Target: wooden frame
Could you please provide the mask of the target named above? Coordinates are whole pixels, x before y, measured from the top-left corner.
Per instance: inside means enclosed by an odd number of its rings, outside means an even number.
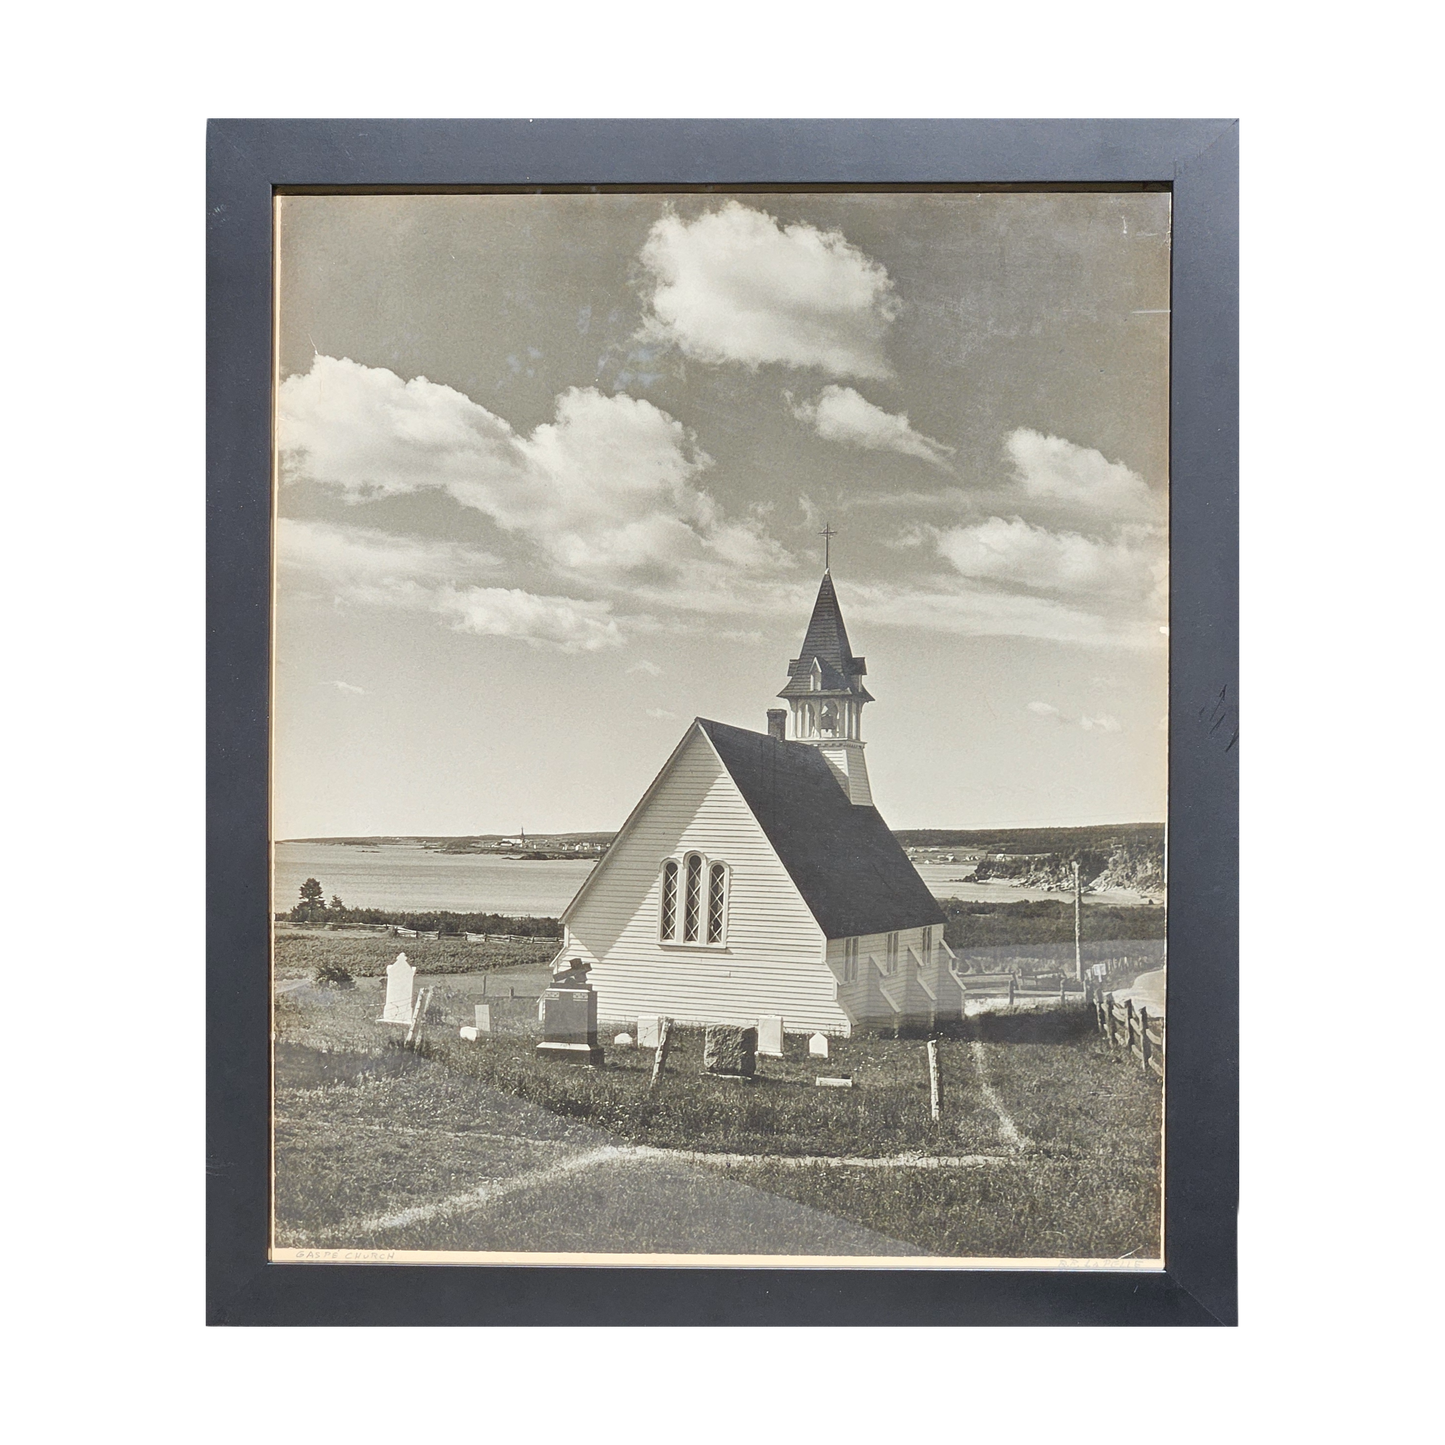
[[[232,1324],[851,1324],[1234,1324],[1238,1150],[1237,825],[1237,124],[1229,121],[752,121],[212,121],[208,138],[208,1289],[207,1320]],[[1166,1267],[1161,1271],[909,1271],[307,1266],[269,1264],[269,896],[268,739],[271,523],[272,197],[283,190],[399,191],[587,186],[636,189],[832,186],[851,189],[1021,188],[1100,189],[1145,183],[1172,187],[1174,212],[1171,443],[1170,915],[1170,1084],[1166,1112]]]

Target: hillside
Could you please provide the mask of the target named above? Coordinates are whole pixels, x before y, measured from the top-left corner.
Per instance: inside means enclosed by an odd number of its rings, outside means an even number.
[[[1072,849],[1029,856],[985,857],[979,861],[972,876],[976,882],[997,879],[1034,887],[1065,890],[1073,888],[1073,865],[1078,862],[1083,886],[1099,890],[1110,888],[1128,888],[1145,894],[1162,892],[1165,885],[1162,840],[1156,845],[1146,841],[1122,840],[1107,849]]]
[[[1162,856],[1165,828],[1161,823],[1135,823],[1065,827],[965,830],[947,829],[894,830],[898,841],[906,848],[952,848],[982,853],[1014,856],[1027,855],[1068,854],[1085,851],[1108,854],[1120,847],[1135,845],[1151,847]]]

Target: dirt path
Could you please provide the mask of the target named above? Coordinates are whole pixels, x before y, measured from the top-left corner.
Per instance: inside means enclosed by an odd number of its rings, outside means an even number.
[[[332,1085],[289,1097],[283,1080],[277,1115],[278,1244],[284,1246],[608,1253],[671,1253],[893,1256],[925,1253],[898,1240],[743,1182],[734,1171],[758,1161],[747,1155],[710,1155],[635,1145],[602,1131],[566,1120],[475,1080],[447,1077],[420,1060],[403,1077],[356,1087]],[[382,1088],[424,1095],[430,1115],[424,1125],[388,1130],[390,1160],[377,1176],[377,1132],[394,1103],[383,1103]],[[924,1168],[975,1168],[1008,1161],[1002,1154],[946,1160],[789,1159],[789,1166],[866,1169],[904,1162]],[[328,1219],[316,1219],[309,1171],[323,1158],[336,1206]]]
[[[985,1044],[979,1041],[972,1041],[971,1051],[979,1081],[982,1097],[998,1118],[1000,1133],[1007,1145],[1016,1152],[1022,1152],[1033,1147],[1032,1141],[1019,1130],[1015,1122],[1007,1112],[988,1079],[987,1052]]]

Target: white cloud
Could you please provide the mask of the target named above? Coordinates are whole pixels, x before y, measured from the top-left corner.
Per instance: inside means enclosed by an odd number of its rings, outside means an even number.
[[[339,583],[382,584],[403,580],[434,580],[452,583],[492,575],[500,564],[493,554],[443,541],[401,536],[372,529],[280,517],[276,531],[277,562],[283,567],[300,568]]]
[[[663,669],[651,660],[640,659],[625,670],[629,674],[643,674],[654,677],[662,676]]]
[[[1079,724],[1085,731],[1098,731],[1108,733],[1116,733],[1122,730],[1122,725],[1119,720],[1108,714],[1102,714],[1096,717],[1080,717]]]
[[[533,594],[518,589],[470,588],[444,593],[437,598],[435,610],[452,620],[456,630],[482,635],[515,638],[535,646],[551,646],[570,653],[591,652],[622,645],[625,639],[607,603]]]
[[[1077,445],[1065,439],[1026,428],[1015,429],[1005,441],[1005,451],[1014,468],[1015,479],[1029,501],[1052,504],[1108,522],[1153,519],[1161,517],[1165,499],[1155,494],[1140,476],[1122,463],[1111,463],[1099,451]]]
[[[790,409],[796,418],[814,427],[820,437],[837,443],[873,450],[889,450],[923,459],[945,470],[950,470],[948,459],[955,449],[913,430],[907,415],[890,413],[867,400],[853,388],[831,384],[824,387],[816,400],[795,403],[788,397]]]
[[[1123,602],[1162,601],[1166,564],[1163,537],[1152,527],[1126,527],[1113,540],[1101,540],[1076,533],[1048,531],[1017,518],[992,517],[979,524],[936,532],[938,551],[965,577],[1084,597]]]
[[[640,256],[652,280],[652,314],[644,325],[644,336],[673,343],[688,357],[711,363],[737,362],[753,368],[767,363],[820,368],[831,375],[878,379],[891,375],[882,343],[900,307],[886,270],[834,231],[823,231],[804,223],[784,225],[764,212],[730,201],[722,208],[688,221],[671,214],[654,223]]]
[[[340,680],[332,680],[322,685],[333,687],[346,694],[357,695],[367,695],[367,690],[359,686]]]
[[[1027,711],[1041,718],[1056,719],[1060,718],[1061,714],[1058,708],[1050,704],[1040,701],[1031,701],[1027,706]]]
[[[646,710],[646,715],[652,718],[660,720],[675,720],[678,715],[666,709],[658,708],[650,708]]]
[[[1152,626],[1140,624],[1137,619],[1072,600],[1019,592],[957,579],[930,586],[850,585],[843,604],[850,625],[879,624],[958,635],[1026,637],[1089,646],[1119,646],[1134,648],[1158,645],[1159,639]]]
[[[567,652],[589,652],[622,645],[625,637],[607,602],[536,594],[512,588],[465,585],[466,574],[492,569],[496,559],[460,547],[385,534],[373,530],[280,519],[277,530],[277,564],[322,584],[339,603],[436,613],[458,631],[516,639],[534,646],[551,647]]]
[[[340,490],[351,500],[439,489],[527,542],[555,566],[570,573],[604,578],[646,569],[675,572],[712,557],[731,567],[777,566],[786,557],[764,536],[758,519],[730,523],[695,480],[712,462],[680,423],[645,400],[574,387],[557,398],[555,420],[538,426],[528,437],[453,388],[340,359],[317,355],[308,374],[288,377],[279,389],[278,440],[286,479],[305,478]]]

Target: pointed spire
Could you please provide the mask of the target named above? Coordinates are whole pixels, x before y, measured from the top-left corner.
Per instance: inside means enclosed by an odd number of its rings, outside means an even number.
[[[799,656],[789,663],[789,681],[779,696],[811,692],[849,693],[871,700],[860,681],[866,672],[865,661],[852,655],[847,633],[830,573],[825,570]],[[816,683],[810,682],[810,674],[819,673]]]

